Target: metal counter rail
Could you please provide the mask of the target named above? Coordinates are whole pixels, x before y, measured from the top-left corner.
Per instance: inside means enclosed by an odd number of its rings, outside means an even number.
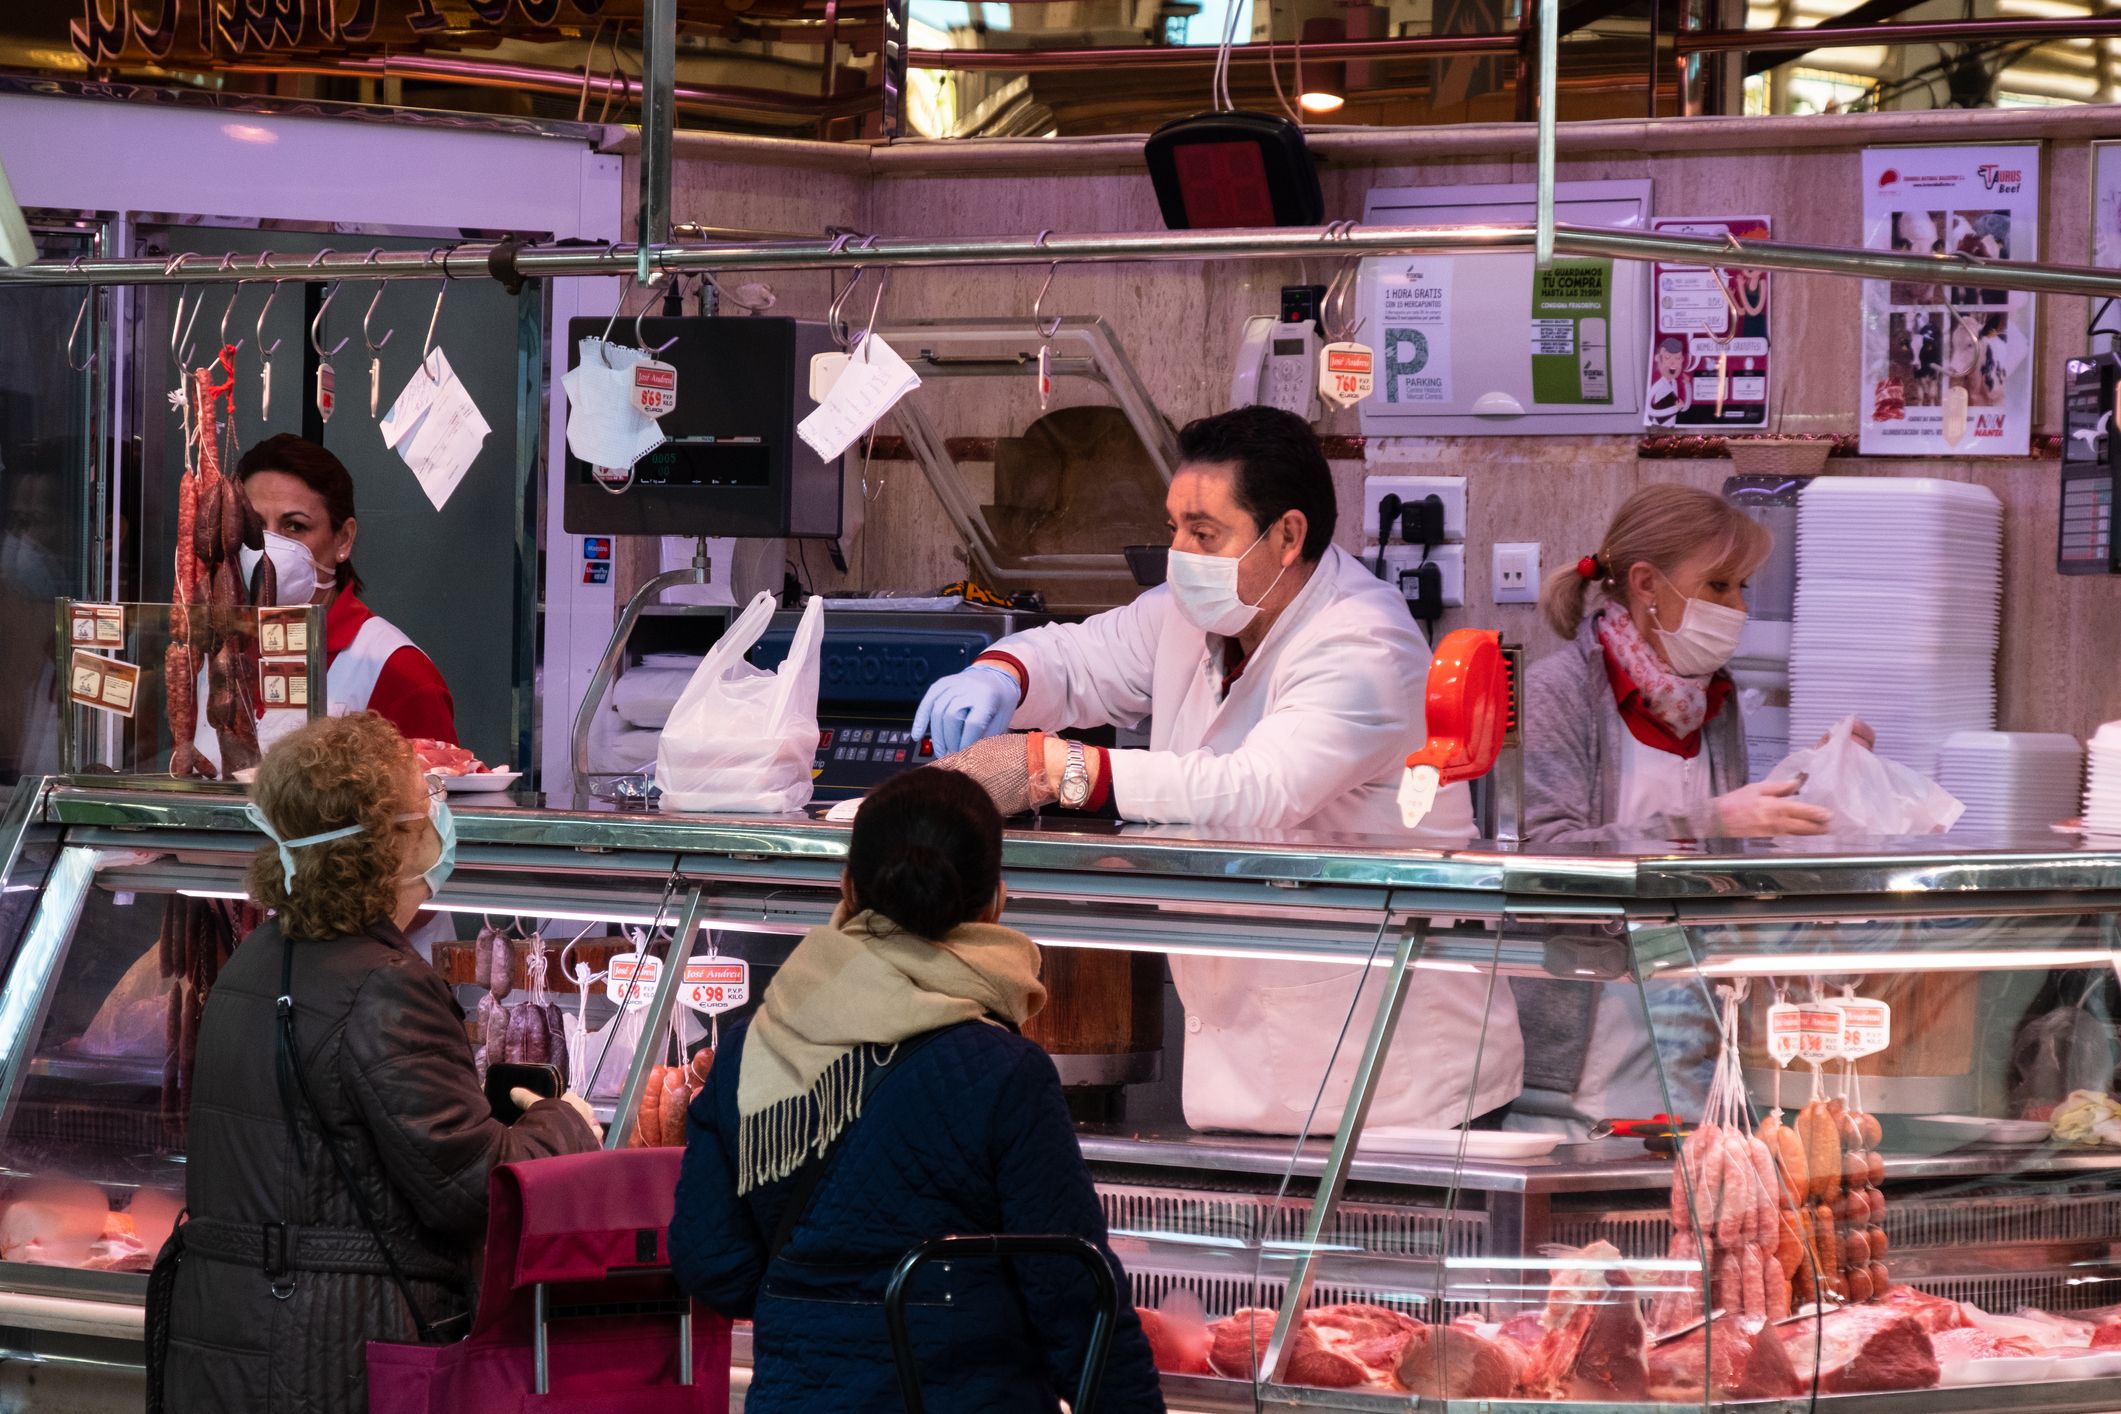
[[[1550,907],[1661,903],[1680,921],[1704,920],[1783,900],[1859,901],[1878,915],[1975,913],[2029,905],[2023,912],[2121,906],[2121,850],[2057,847],[2059,837],[1968,845],[1935,838],[1824,848],[1723,841],[1726,852],[1681,852],[1647,843],[1638,854],[1415,849],[1388,840],[1288,833],[1245,842],[1184,828],[1050,820],[1006,832],[1003,865],[1013,873],[1065,873],[1091,877],[1262,883],[1293,889],[1333,886],[1488,896],[1483,912],[1506,900],[1511,910],[1537,916]],[[660,870],[678,856],[689,875],[701,861],[717,857],[743,865],[807,863],[822,876],[844,859],[848,826],[819,819],[691,816],[465,806],[455,815],[467,860],[494,860],[480,846],[595,854],[607,868],[625,857],[662,856]],[[58,785],[43,797],[46,824],[124,831],[187,831],[251,835],[240,794],[224,789],[102,789],[77,783]]]

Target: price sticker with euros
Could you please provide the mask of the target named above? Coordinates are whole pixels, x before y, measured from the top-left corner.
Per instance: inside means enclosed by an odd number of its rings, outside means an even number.
[[[714,1016],[737,1008],[749,1000],[749,964],[741,959],[718,958],[688,962],[679,994],[680,1001],[690,1009],[703,1015]]]
[[[1802,1007],[1786,1002],[1777,1002],[1766,1008],[1766,1023],[1769,1054],[1778,1066],[1784,1068],[1802,1055]]]
[[[1374,386],[1375,353],[1369,346],[1354,342],[1342,341],[1325,345],[1320,354],[1318,391],[1322,399],[1343,410],[1369,398]]]
[[[1842,1057],[1842,1015],[1838,1007],[1822,1003],[1816,1003],[1798,1008],[1798,1057],[1808,1063],[1821,1064]]]
[[[611,955],[605,985],[607,995],[613,1003],[630,1010],[644,1009],[649,1005],[660,979],[662,959],[634,952]]]
[[[1832,1004],[1841,1017],[1841,1057],[1852,1060],[1882,1052],[1889,1047],[1891,1036],[1890,1006],[1886,1003],[1852,996],[1836,999]]]

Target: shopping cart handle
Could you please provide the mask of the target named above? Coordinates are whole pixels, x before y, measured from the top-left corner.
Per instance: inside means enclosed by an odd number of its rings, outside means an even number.
[[[981,1235],[935,1238],[909,1251],[892,1272],[884,1297],[884,1308],[906,1414],[924,1414],[918,1371],[907,1327],[905,1305],[907,1290],[914,1272],[931,1261],[947,1259],[1001,1259],[1037,1256],[1066,1257],[1084,1265],[1097,1289],[1098,1303],[1079,1386],[1070,1408],[1077,1414],[1092,1414],[1101,1385],[1111,1334],[1117,1320],[1119,1295],[1111,1267],[1098,1247],[1081,1237],[1069,1235]]]

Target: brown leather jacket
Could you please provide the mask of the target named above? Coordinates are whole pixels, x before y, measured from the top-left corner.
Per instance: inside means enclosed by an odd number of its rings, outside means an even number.
[[[415,1340],[413,1321],[299,1092],[291,1130],[275,1068],[283,941],[270,922],[242,944],[222,971],[202,1016],[189,1121],[186,1248],[170,1303],[164,1407],[187,1414],[365,1414],[365,1342]],[[381,920],[360,936],[294,945],[292,979],[300,1067],[352,1177],[431,1324],[470,1310],[493,1165],[593,1148],[593,1133],[569,1107],[543,1100],[510,1127],[493,1119],[475,1070],[460,1011],[444,982],[392,924]]]

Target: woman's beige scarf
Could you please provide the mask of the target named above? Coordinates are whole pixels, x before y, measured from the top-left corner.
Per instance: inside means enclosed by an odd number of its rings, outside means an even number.
[[[741,1194],[788,1175],[812,1155],[820,1155],[859,1114],[868,1066],[889,1064],[897,1043],[956,1023],[997,1017],[1019,1025],[1038,1013],[1045,1001],[1038,948],[1026,935],[995,924],[966,924],[936,942],[911,934],[874,911],[851,915],[843,902],[830,923],[809,933],[777,972],[747,1030],[738,1091],[737,1191]]]

